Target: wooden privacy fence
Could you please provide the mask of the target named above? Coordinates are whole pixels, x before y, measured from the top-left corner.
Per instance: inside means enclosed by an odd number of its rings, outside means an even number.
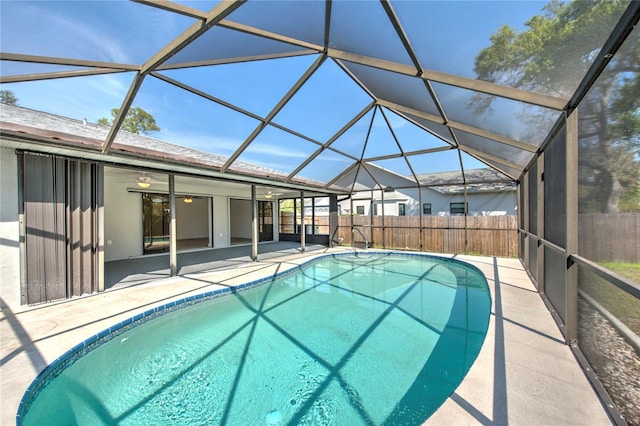
[[[305,230],[306,234],[329,234],[329,216],[317,216],[314,218],[308,216],[304,218]],[[289,233],[291,234],[300,233],[300,217],[297,218],[297,223],[296,223],[293,212],[280,212],[279,225],[280,227],[279,232],[284,233]]]
[[[353,216],[353,224],[359,229],[352,235],[351,224],[352,217],[348,216],[339,216],[338,238],[342,238],[342,245],[352,245],[352,236],[356,244],[362,244],[364,236],[369,243],[369,247],[416,250],[443,253],[469,253],[494,256],[514,257],[518,255],[517,226],[517,216],[443,216],[423,216],[421,225],[419,216],[384,216],[384,222],[382,216]]]
[[[640,263],[640,213],[600,213],[598,214],[579,214],[579,255],[594,261]]]
[[[382,216],[363,216],[353,216],[353,222],[365,237],[372,247],[418,250],[443,253],[475,253],[483,255],[513,257],[518,256],[517,216],[467,216],[465,221],[465,216],[423,216],[422,221],[422,233],[420,229],[420,216],[385,216],[383,225]],[[579,254],[589,260],[597,261],[640,263],[640,214],[636,213],[600,214],[579,214]],[[339,216],[338,238],[342,238],[342,245],[352,245],[351,216]],[[313,224],[313,233],[324,234],[329,232],[328,217],[319,216]],[[281,232],[294,232],[293,214],[281,214],[280,220]],[[363,240],[359,232],[355,233],[356,244],[361,244]],[[304,222],[308,227],[311,223],[311,218],[307,217]]]

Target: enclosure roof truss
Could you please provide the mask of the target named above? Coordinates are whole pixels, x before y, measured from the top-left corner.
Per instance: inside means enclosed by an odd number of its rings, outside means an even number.
[[[0,60],[18,71],[2,72],[0,82],[16,91],[23,84],[126,74],[132,76],[127,90],[123,91],[109,129],[99,149],[106,158],[112,154],[129,111],[136,105],[144,105],[147,90],[158,82],[229,111],[247,121],[252,128],[235,147],[225,153],[216,152],[215,143],[206,148],[226,159],[213,169],[222,176],[260,158],[256,153],[288,148],[297,162],[277,169],[275,180],[298,185],[313,182],[309,187],[331,189],[336,185],[354,189],[359,175],[367,174],[376,188],[388,187],[376,171],[383,162],[421,187],[418,176],[430,170],[429,159],[457,151],[457,156],[449,156],[466,185],[465,161],[479,161],[511,180],[518,180],[557,127],[552,124],[562,119],[594,80],[637,21],[639,7],[632,1],[600,46],[607,51],[600,51],[588,68],[571,77],[579,84],[564,93],[531,89],[473,77],[471,72],[453,72],[426,51],[425,40],[446,40],[447,35],[431,31],[425,8],[433,8],[435,14],[455,9],[462,20],[471,18],[471,12],[453,4],[384,1],[376,2],[250,2],[239,0],[219,2],[207,10],[163,0],[134,0],[128,20],[139,23],[147,31],[140,34],[142,40],[155,30],[167,40],[147,53],[124,55],[137,60],[130,62],[104,59],[109,55],[74,55],[71,39],[68,47],[55,39],[37,49],[18,42],[1,43]],[[226,67],[280,61],[285,68],[292,61],[307,61],[298,74],[293,73],[288,88],[266,109],[248,107],[217,93],[216,86],[189,79],[196,73],[205,75]],[[58,15],[79,26],[84,15],[90,16],[90,2],[77,2],[81,12],[50,6],[50,23]],[[294,118],[301,103],[314,104],[314,94],[324,90],[331,93],[323,113]],[[258,98],[262,96],[266,74],[257,67],[249,82]],[[345,110],[334,124],[315,127],[310,123],[338,113],[332,110]],[[91,14],[97,29],[117,24]],[[400,126],[421,131],[423,136],[399,134]],[[347,86],[349,93],[359,91],[358,100],[339,97]],[[527,126],[537,114],[550,124]],[[2,10],[7,23],[21,9]],[[164,30],[163,21],[178,28],[172,36]],[[493,113],[490,108],[480,112],[483,102],[499,110]],[[434,52],[438,49],[437,43],[426,46]],[[477,37],[470,27],[467,39]],[[317,92],[309,94],[307,88],[313,86]],[[384,132],[383,138],[371,132]],[[119,35],[112,35],[114,45]],[[171,143],[181,144],[179,137]]]

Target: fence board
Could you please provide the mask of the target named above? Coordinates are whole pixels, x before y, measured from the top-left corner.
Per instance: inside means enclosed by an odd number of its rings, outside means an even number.
[[[518,255],[517,216],[467,216],[465,221],[465,216],[424,216],[420,227],[420,217],[410,216],[386,216],[383,223],[381,216],[353,216],[353,223],[359,226],[368,241],[376,247],[416,250],[441,253],[471,253],[483,255],[513,257]],[[640,214],[580,214],[579,219],[579,254],[586,258],[597,261],[640,263]],[[343,239],[342,245],[352,245],[351,216],[340,216],[338,236]],[[362,243],[362,237],[356,232],[355,239],[356,243]]]
[[[640,214],[634,213],[602,213],[598,214],[579,214],[579,255],[594,261],[640,263]]]
[[[384,216],[384,225],[382,216],[354,216],[353,221],[374,247],[414,250],[442,253],[470,253],[493,256],[517,257],[517,216],[435,216],[424,216],[421,222],[420,216]],[[352,245],[351,216],[339,216],[338,238],[343,238],[342,245]],[[356,232],[353,236],[355,242],[360,245],[363,241],[361,235]]]

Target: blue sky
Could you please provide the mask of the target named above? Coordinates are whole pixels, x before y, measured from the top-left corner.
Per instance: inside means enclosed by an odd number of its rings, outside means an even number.
[[[73,58],[129,64],[141,64],[191,24],[192,19],[128,1],[4,1],[0,2],[1,52]],[[425,68],[471,77],[475,53],[489,44],[489,36],[505,23],[522,30],[527,19],[540,12],[545,2],[422,1],[392,3]],[[162,130],[151,136],[167,141],[223,155],[231,155],[259,124],[257,120],[211,102],[152,77],[146,77],[134,104],[153,114]],[[265,116],[313,62],[317,55],[164,72],[166,76],[181,81],[259,116]],[[275,122],[324,143],[372,100],[332,61],[328,59],[275,118]],[[131,72],[99,76],[81,77],[2,85],[2,89],[13,90],[22,106],[94,122],[120,106],[133,78]],[[369,14],[353,20],[359,2],[334,2],[335,22],[332,32],[334,47],[354,50],[368,56],[380,51],[385,59],[407,63],[407,57],[393,37],[393,29],[380,16],[378,2],[371,2]],[[244,161],[257,162],[289,173],[319,146],[275,128],[268,128],[239,159]],[[294,35],[316,42],[321,36],[323,16],[319,15],[310,25],[301,24],[302,19],[290,19],[278,26],[278,18],[264,18],[266,10],[286,10],[292,16],[307,19],[302,2],[256,3],[249,2],[228,18],[250,25]],[[255,54],[254,50],[289,51],[291,47],[272,42],[255,45],[249,36],[220,29],[199,40],[198,49],[180,53],[185,60],[204,51],[211,58],[237,53],[225,49],[232,39],[238,55]],[[439,140],[417,135],[415,126],[392,114],[387,115],[405,151],[442,144]],[[363,150],[359,146],[369,127],[370,114],[334,145],[353,155]],[[341,167],[353,161],[345,157],[328,154],[318,161],[318,167],[305,169],[310,178],[326,179],[328,167]],[[66,67],[1,62],[2,75],[68,70]],[[437,171],[457,169],[457,154],[452,153],[437,163]],[[206,11],[216,3],[208,1],[180,2]],[[420,27],[426,25],[437,31],[438,37],[420,37]],[[372,129],[388,134],[386,124],[378,118]],[[362,40],[350,36],[349,28],[359,28]],[[466,158],[465,167],[481,167],[477,161]],[[370,146],[366,155],[383,155]],[[361,47],[355,42],[370,40]]]

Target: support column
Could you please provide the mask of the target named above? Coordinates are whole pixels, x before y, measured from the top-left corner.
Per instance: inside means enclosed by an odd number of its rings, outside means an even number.
[[[300,202],[301,210],[301,219],[300,217],[301,225],[301,252],[305,253],[305,248],[306,232],[304,220],[305,220],[305,212],[304,195],[304,191],[301,191],[300,195],[301,199],[301,204]]]
[[[350,195],[349,193],[350,201],[350,227],[351,237],[352,247],[356,248],[355,247],[355,243],[354,224],[354,215],[353,208],[354,210],[353,199],[353,193],[351,193]]]
[[[419,251],[423,252],[424,250],[424,243],[423,245],[424,238],[423,223],[424,209],[422,195],[422,188],[419,183],[418,189],[419,209],[419,239],[420,237],[419,246]]]
[[[523,218],[523,228],[526,232],[523,240],[522,254],[522,258],[527,269],[530,269],[531,266],[529,262],[530,258],[529,253],[530,242],[529,241],[531,237],[529,235],[530,230],[529,203],[529,182],[528,175],[529,171],[524,175],[522,176],[521,183],[520,187],[522,192],[523,200],[522,210],[519,211],[519,213]]]
[[[383,189],[380,189],[381,199],[381,209],[380,209],[382,217],[381,221],[382,229],[382,248],[386,250],[386,237],[385,208],[384,210],[385,203],[384,192],[385,194],[385,189],[381,188]],[[372,204],[375,202],[373,194],[373,190],[372,193]],[[374,215],[373,220],[375,220],[375,216]],[[373,228],[372,228],[372,234],[373,232]],[[373,240],[373,235],[372,238]]]
[[[578,111],[576,108],[567,118],[566,124],[567,128],[567,160],[566,164],[567,206],[566,226],[567,236],[567,271],[565,275],[565,312],[566,340],[569,345],[577,343],[578,339],[578,265],[571,260],[571,254],[578,254]]]
[[[329,234],[330,236],[329,247],[334,247],[336,242],[338,226],[338,210],[337,195],[329,195]]]
[[[97,292],[104,292],[104,242],[104,170],[104,165],[100,164],[96,164],[96,177],[95,186],[96,202],[95,219],[97,223],[95,231],[95,238],[97,250],[95,262],[97,270]]]
[[[522,213],[523,209],[522,201],[521,201],[523,194],[523,179],[520,179],[516,185],[516,202],[517,224],[516,226],[518,230],[517,233],[518,242],[517,254],[518,258],[524,261],[524,243],[523,245],[524,238],[522,233],[519,229],[524,229],[523,219],[524,217]]]
[[[168,176],[169,190],[169,196],[170,224],[169,231],[170,243],[169,247],[170,259],[170,276],[177,276],[177,238],[176,233],[177,229],[176,222],[176,214],[175,191],[175,175],[171,174]]]
[[[537,210],[537,234],[538,238],[537,253],[537,288],[540,293],[545,293],[545,286],[544,267],[545,247],[541,242],[545,235],[544,226],[545,222],[544,213],[545,206],[544,205],[545,196],[544,183],[544,161],[545,153],[543,152],[537,157],[537,176],[536,180],[537,184],[537,200],[536,204]]]
[[[576,109],[566,119],[566,235],[566,247],[567,255],[565,281],[565,310],[566,342],[571,345],[577,343],[578,335],[578,265],[571,260],[570,255],[578,253],[578,109]]]
[[[207,208],[208,206],[208,247],[214,247],[214,224],[213,220],[214,216],[213,197],[212,197],[208,199]]]
[[[252,238],[251,261],[258,261],[258,241],[259,237],[258,220],[258,206],[256,190],[256,185],[251,185],[251,209],[252,219],[251,226],[252,234]]]

